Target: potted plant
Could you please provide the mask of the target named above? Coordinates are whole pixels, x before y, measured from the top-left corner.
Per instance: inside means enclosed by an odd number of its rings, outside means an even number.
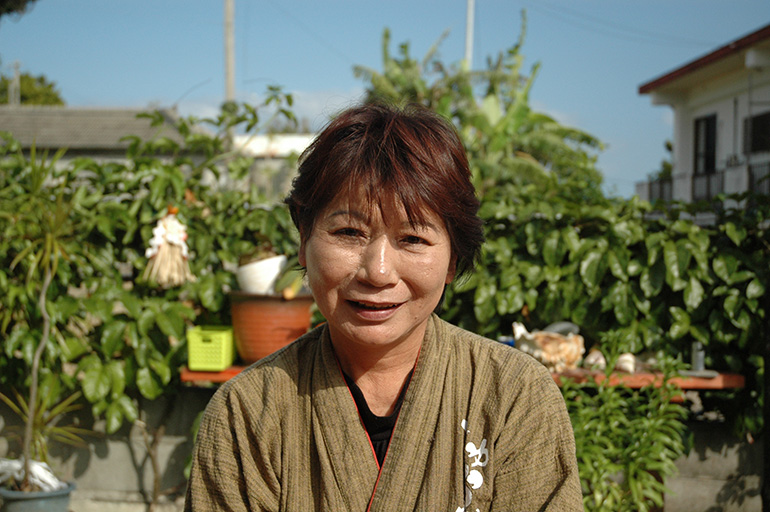
[[[61,482],[50,468],[48,456],[48,439],[79,447],[86,446],[82,436],[92,433],[75,423],[62,425],[61,421],[71,413],[83,407],[78,401],[81,392],[74,392],[62,400],[56,401],[61,392],[60,383],[55,374],[49,373],[39,387],[37,395],[37,404],[32,408],[21,393],[14,391],[14,398],[0,392],[0,399],[20,418],[22,427],[12,426],[6,427],[8,438],[14,438],[24,444],[28,438],[30,445],[30,456],[17,459],[0,459],[0,499],[4,505],[0,509],[4,512],[11,512],[15,510],[35,510],[68,511],[69,496],[74,488],[74,484]],[[31,422],[32,426],[29,438],[25,437],[27,426]],[[34,416],[30,416],[30,411],[34,411]]]
[[[21,457],[14,462],[18,467],[13,476],[0,483],[2,489],[3,511],[15,510],[14,500],[18,497],[24,498],[24,510],[36,510],[34,503],[41,501],[45,510],[67,510],[69,495],[75,485],[52,481],[52,491],[46,491],[40,478],[36,478],[47,457],[47,443],[51,436],[76,440],[78,431],[76,427],[56,427],[57,418],[73,410],[78,394],[71,395],[59,403],[55,400],[60,394],[47,379],[41,389],[41,374],[55,378],[54,372],[45,372],[46,359],[43,357],[51,342],[52,322],[49,301],[49,290],[60,269],[60,261],[69,256],[68,239],[78,230],[73,224],[68,196],[73,192],[63,183],[56,184],[53,168],[63,152],[59,152],[47,163],[45,154],[38,162],[33,149],[27,162],[20,151],[17,157],[23,165],[15,166],[20,172],[7,178],[14,181],[13,187],[2,187],[3,193],[0,197],[0,237],[14,241],[8,250],[15,254],[9,266],[9,271],[26,274],[28,301],[21,309],[25,316],[34,351],[24,370],[28,378],[28,395],[17,393],[15,402],[3,394],[3,401],[23,419],[24,426],[20,436],[22,443]],[[15,464],[6,459],[3,464],[7,468]]]
[[[239,267],[236,274],[240,290],[230,292],[231,311],[233,334],[238,354],[244,363],[252,363],[283,347],[306,332],[310,328],[313,299],[303,285],[303,274],[298,267],[297,257],[278,253],[264,235],[261,234],[259,244],[239,259]]]

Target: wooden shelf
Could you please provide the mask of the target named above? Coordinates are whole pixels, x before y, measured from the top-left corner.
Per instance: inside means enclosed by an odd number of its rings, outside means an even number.
[[[186,367],[182,368],[180,375],[181,382],[188,383],[202,384],[205,383],[223,383],[240,373],[246,366],[233,365],[222,371],[194,371],[190,370]]]
[[[712,376],[686,375],[673,378],[669,381],[684,390],[717,390],[742,388],[746,385],[744,376],[736,374],[714,372]],[[661,386],[663,382],[663,375],[659,373],[612,373],[610,377],[609,385],[624,385],[630,388],[638,389],[648,385]],[[561,385],[562,379],[569,379],[578,382],[585,382],[590,379],[594,379],[598,384],[608,377],[602,372],[580,369],[576,369],[552,375],[557,384]]]
[[[685,390],[718,390],[744,388],[746,379],[742,375],[726,373],[714,373],[713,377],[696,376],[692,375],[672,378],[670,382]],[[194,384],[215,383],[223,383],[240,373],[246,366],[234,365],[220,372],[200,371],[192,371],[185,367],[180,374],[182,382]],[[650,385],[661,386],[663,381],[663,376],[659,373],[613,373],[610,377],[610,385],[624,385],[630,388],[637,389]],[[603,381],[607,378],[603,372],[579,369],[552,374],[556,383],[561,386],[563,378],[581,383],[593,379],[598,383]]]

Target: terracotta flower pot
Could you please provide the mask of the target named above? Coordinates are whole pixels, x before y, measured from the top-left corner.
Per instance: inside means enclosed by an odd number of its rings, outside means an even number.
[[[233,333],[237,352],[244,363],[252,363],[287,345],[308,331],[311,319],[312,296],[302,295],[290,300],[277,296],[254,294],[238,291],[230,292]]]

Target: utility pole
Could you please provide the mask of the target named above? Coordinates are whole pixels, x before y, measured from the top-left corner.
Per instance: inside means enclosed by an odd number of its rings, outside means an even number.
[[[14,74],[9,84],[8,91],[8,101],[9,105],[19,106],[21,102],[20,79],[20,64],[17,60],[14,64]]]
[[[224,20],[225,66],[225,101],[230,102],[235,101],[235,82],[234,78],[235,70],[234,43],[234,0],[224,0]]]
[[[469,72],[472,68],[473,42],[475,4],[475,0],[467,0],[466,30],[465,47],[465,61]]]

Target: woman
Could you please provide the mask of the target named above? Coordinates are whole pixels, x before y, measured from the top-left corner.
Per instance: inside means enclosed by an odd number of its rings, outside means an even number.
[[[301,236],[300,259],[318,307],[327,322],[285,348],[251,366],[219,389],[208,407],[198,435],[185,510],[366,511],[583,510],[571,426],[561,394],[545,368],[526,354],[447,324],[434,314],[447,284],[472,268],[484,237],[465,152],[451,124],[418,106],[403,110],[382,106],[361,106],[342,113],[319,136],[300,159],[299,172],[287,201]]]

